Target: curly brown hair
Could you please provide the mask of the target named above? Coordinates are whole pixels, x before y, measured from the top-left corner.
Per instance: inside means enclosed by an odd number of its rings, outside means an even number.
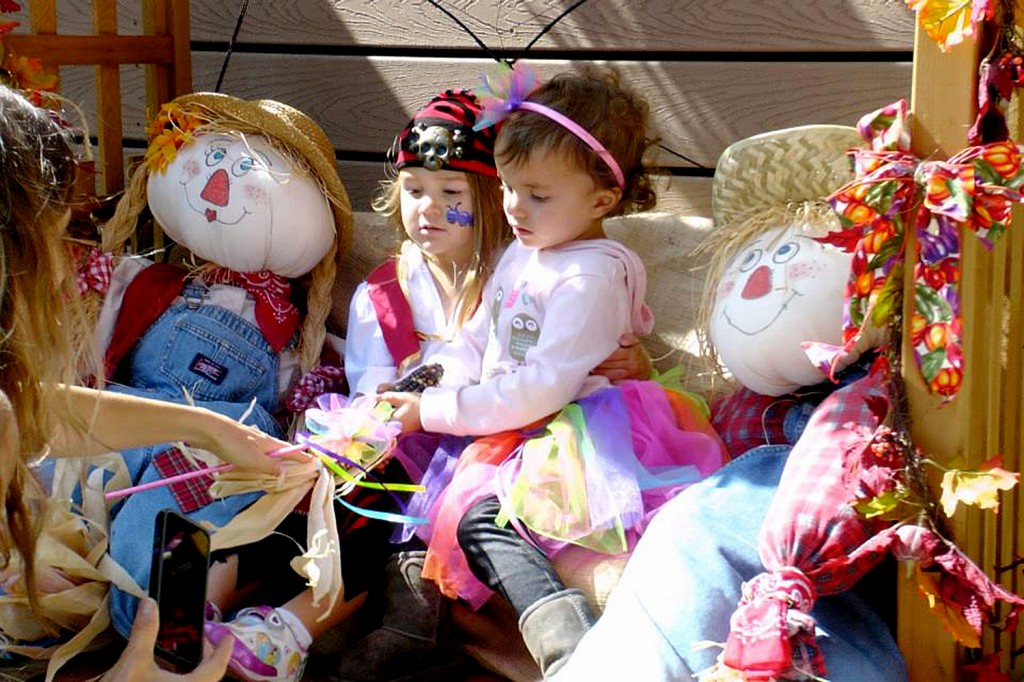
[[[44,455],[59,423],[76,422],[59,390],[59,383],[74,383],[86,352],[81,334],[86,321],[62,237],[67,226],[76,170],[74,144],[70,133],[55,122],[48,111],[36,107],[12,89],[0,85],[0,449],[0,497],[3,517],[0,529],[0,561],[9,562],[16,551],[22,560],[31,605],[36,608],[34,550],[37,533],[31,500],[42,498],[29,465]]]
[[[527,99],[546,106],[567,116],[599,140],[620,166],[625,180],[621,200],[608,216],[618,215],[651,209],[657,201],[644,160],[645,151],[657,141],[648,136],[649,105],[640,95],[623,85],[621,74],[611,68],[586,67],[581,72],[567,72],[556,75],[535,90]],[[509,115],[502,125],[496,144],[495,155],[502,163],[517,165],[525,162],[531,153],[554,151],[565,154],[582,170],[588,173],[600,188],[619,187],[612,170],[586,143],[562,125],[540,114],[526,110],[518,110]]]

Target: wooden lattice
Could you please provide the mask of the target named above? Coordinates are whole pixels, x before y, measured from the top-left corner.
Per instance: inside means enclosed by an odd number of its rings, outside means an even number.
[[[70,35],[58,33],[56,0],[29,0],[30,34],[10,34],[4,37],[5,46],[13,54],[41,59],[44,70],[59,76],[59,66],[96,65],[96,79],[99,162],[99,194],[114,194],[123,188],[125,175],[122,146],[122,104],[119,66],[125,64],[146,64],[146,111],[156,112],[161,103],[192,90],[189,11],[188,0],[142,0],[143,35],[122,35],[118,33],[117,0],[92,0],[93,35]]]

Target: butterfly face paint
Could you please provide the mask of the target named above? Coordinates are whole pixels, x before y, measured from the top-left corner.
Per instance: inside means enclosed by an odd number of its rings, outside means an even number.
[[[474,217],[472,213],[460,210],[461,203],[457,203],[454,207],[448,205],[445,216],[448,223],[458,225],[462,227],[468,227],[472,226]]]

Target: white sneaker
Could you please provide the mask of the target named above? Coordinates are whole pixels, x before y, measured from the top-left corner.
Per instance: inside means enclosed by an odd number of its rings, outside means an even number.
[[[281,610],[268,606],[257,606],[240,610],[233,620],[227,623],[205,622],[205,637],[215,646],[228,634],[234,636],[235,640],[228,670],[240,679],[254,682],[258,681],[281,680],[298,681],[301,677],[308,655],[309,633],[296,633]]]

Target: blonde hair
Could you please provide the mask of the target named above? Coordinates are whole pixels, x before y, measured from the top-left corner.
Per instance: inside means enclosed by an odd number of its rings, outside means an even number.
[[[0,84],[0,395],[0,420],[0,498],[3,502],[3,526],[0,530],[0,559],[9,563],[15,551],[21,557],[30,604],[38,614],[34,553],[38,531],[31,499],[42,494],[29,465],[43,456],[60,422],[82,428],[82,418],[73,415],[57,383],[73,384],[86,359],[86,320],[63,238],[67,223],[76,170],[74,148],[70,133],[56,124],[48,111],[36,107],[16,92]]]
[[[460,311],[457,323],[460,328],[471,317],[476,308],[501,248],[511,240],[511,231],[507,224],[502,204],[502,190],[498,178],[477,173],[463,172],[470,187],[474,220],[472,225],[474,246],[472,260],[456,301],[456,310]],[[400,206],[401,187],[396,176],[382,182],[379,190],[372,203],[373,210],[390,218],[398,233],[400,242],[405,241],[406,235],[402,220]]]
[[[621,200],[608,216],[652,209],[656,202],[656,195],[643,159],[646,150],[657,141],[647,136],[649,105],[641,96],[622,85],[620,74],[614,70],[589,67],[578,73],[562,73],[551,78],[529,96],[528,101],[542,104],[568,117],[599,140],[621,167],[625,180]],[[532,153],[539,151],[555,151],[566,154],[578,168],[588,173],[599,187],[610,188],[619,186],[611,169],[586,143],[562,125],[542,115],[526,110],[518,110],[509,115],[498,132],[494,155],[503,163],[515,166],[524,163]]]

